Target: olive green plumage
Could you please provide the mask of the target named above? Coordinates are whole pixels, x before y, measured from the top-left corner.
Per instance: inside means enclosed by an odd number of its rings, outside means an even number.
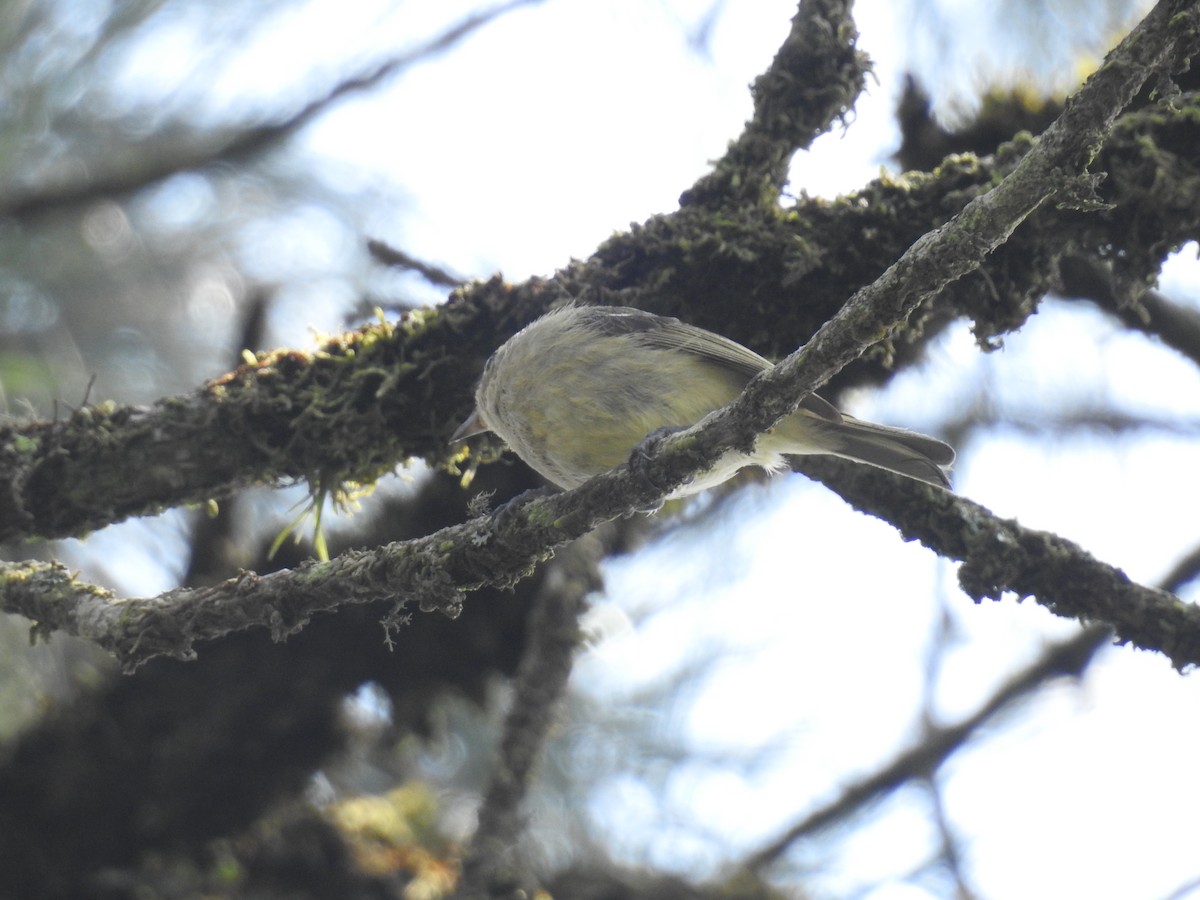
[[[497,433],[518,456],[554,484],[568,489],[625,461],[646,436],[662,428],[690,426],[737,397],[754,375],[771,365],[766,359],[727,338],[677,320],[623,307],[581,307],[571,305],[543,316],[507,341],[488,361],[476,392],[476,412],[453,436],[457,440],[486,429]],[[862,421],[841,413],[817,395],[810,395],[798,410],[759,439],[752,455],[730,453],[675,496],[687,495],[722,482],[747,465],[757,464],[773,470],[786,466],[786,456],[829,454],[865,463],[940,486],[950,486],[945,470],[954,460],[954,450],[937,439],[909,431]]]

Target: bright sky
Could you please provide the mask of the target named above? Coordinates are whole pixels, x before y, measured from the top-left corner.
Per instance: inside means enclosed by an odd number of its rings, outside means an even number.
[[[690,873],[704,872],[771,837],[912,738],[928,645],[939,616],[947,616],[955,638],[935,699],[947,720],[962,715],[1066,626],[1029,601],[973,605],[955,586],[953,567],[797,476],[749,489],[701,527],[683,528],[637,556],[611,564],[593,619],[608,636],[580,663],[575,686],[617,708],[702,653],[714,658],[662,722],[671,738],[718,759],[672,773],[662,799],[617,776],[598,786],[592,805],[618,851]],[[402,205],[370,217],[369,234],[473,276],[500,270],[512,280],[550,272],[630,223],[667,210],[736,133],[751,110],[746,86],[770,60],[795,9],[790,0],[725,5],[706,58],[687,47],[686,29],[710,4],[678,0],[577,3],[558,1],[506,16],[446,56],[407,73],[376,99],[348,103],[307,134],[308,145],[347,183],[403,198]],[[1194,366],[1082,309],[1049,305],[999,353],[982,356],[963,326],[937,342],[924,369],[900,377],[882,397],[863,397],[855,413],[933,430],[939,414],[968,406],[982,382],[1011,418],[1033,422],[1033,433],[978,431],[961,450],[955,490],[1029,526],[1055,530],[1149,583],[1196,543],[1200,480],[1178,477],[1195,468],[1200,378]],[[1193,808],[1200,795],[1192,754],[1200,744],[1200,678],[1179,675],[1151,653],[1108,650],[1079,690],[1058,686],[960,759],[942,776],[949,816],[965,847],[968,874],[987,897],[1157,899],[1200,873]],[[937,42],[912,21],[918,6],[866,0],[856,6],[865,48],[881,65],[849,131],[826,138],[794,164],[795,187],[828,195],[874,178],[895,140],[889,112],[909,36],[926,49]],[[263,73],[307,71],[308,35],[389,46],[397,36],[429,35],[473,7],[467,3],[361,5],[317,0],[214,79],[244,102],[246,83],[264,86]],[[805,876],[807,884],[841,897],[880,879],[899,879],[935,848],[923,797],[913,792],[886,806]],[[1084,398],[1171,419],[1178,428],[1139,436],[1041,434],[1040,412],[1062,398]],[[1195,247],[1173,262],[1163,285],[1178,302],[1200,304]],[[279,316],[279,341],[304,345],[330,305]],[[183,23],[144,65],[149,72],[200,51]],[[947,882],[929,877],[859,896],[945,897]],[[956,73],[985,57],[964,40],[944,62]],[[718,760],[769,749],[749,771]],[[321,250],[299,246],[297,265]]]

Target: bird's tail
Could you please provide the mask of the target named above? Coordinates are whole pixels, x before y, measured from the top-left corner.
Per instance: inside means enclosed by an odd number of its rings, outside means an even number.
[[[814,420],[807,423],[810,428],[815,425],[820,432],[824,452],[855,461],[872,465],[932,484],[949,488],[950,484],[946,470],[954,462],[955,452],[949,445],[935,438],[903,429],[861,421],[844,415],[841,421]]]

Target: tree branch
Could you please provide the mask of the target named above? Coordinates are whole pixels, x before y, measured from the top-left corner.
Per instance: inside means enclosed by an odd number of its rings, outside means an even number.
[[[1187,584],[1200,576],[1200,547],[1196,547],[1175,564],[1167,575],[1162,578],[1158,585],[1162,590],[1174,593]]]
[[[380,240],[371,239],[367,243],[367,248],[372,257],[381,264],[399,269],[413,271],[420,275],[428,282],[436,286],[451,288],[461,287],[469,280],[451,272],[446,268],[417,258]]]
[[[513,856],[518,837],[525,829],[520,809],[569,678],[580,636],[579,623],[589,595],[603,587],[599,564],[609,548],[593,533],[571,544],[552,561],[530,615],[528,644],[512,686],[513,699],[504,723],[498,754],[480,808],[476,830],[463,856],[461,881],[454,896],[465,899],[507,895],[512,892],[502,887],[509,873],[519,869]]]
[[[1158,291],[1150,290],[1133,297],[1124,285],[1119,285],[1111,270],[1100,261],[1076,256],[1067,256],[1061,261],[1062,293],[1067,296],[1089,299],[1101,309],[1118,319],[1127,327],[1156,338],[1200,367],[1200,311],[1175,304]]]
[[[1099,561],[1071,541],[1051,533],[1022,527],[1016,521],[1002,519],[968,499],[948,494],[933,498],[912,491],[898,479],[878,478],[875,473],[826,459],[807,458],[797,467],[827,484],[857,509],[892,523],[907,540],[916,539],[945,558],[963,561],[957,576],[963,591],[978,602],[987,599],[999,600],[1005,592],[1034,599],[1054,614],[1084,622],[1104,622],[1114,629],[1117,641],[1164,654],[1177,669],[1200,664],[1200,608],[1160,589],[1135,584],[1122,570]]]
[[[407,458],[443,446],[454,415],[443,410],[444,420],[433,420],[431,371],[438,370],[438,389],[468,395],[475,374],[455,364],[451,334],[460,318],[455,312],[409,314],[397,324],[383,323],[330,339],[312,352],[286,350],[270,352],[188,395],[165,398],[146,408],[108,403],[84,408],[59,421],[0,425],[0,542],[31,536],[56,537],[79,535],[130,516],[157,512],[170,506],[200,502],[244,485],[307,479],[315,493],[334,491],[346,482],[369,484]],[[490,287],[501,293],[498,281],[481,287],[480,294]],[[457,346],[470,348],[470,339],[462,338]]]
[[[793,18],[790,33],[768,69],[755,82],[751,90],[755,103],[753,117],[713,170],[680,197],[681,206],[702,205],[712,207],[751,204],[774,207],[785,184],[790,161],[796,150],[807,146],[850,109],[863,88],[870,61],[855,49],[858,33],[850,11],[852,0],[804,0]]]

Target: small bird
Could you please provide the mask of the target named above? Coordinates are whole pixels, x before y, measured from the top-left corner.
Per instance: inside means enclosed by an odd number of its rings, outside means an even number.
[[[490,429],[524,461],[554,485],[569,489],[626,461],[646,437],[660,429],[687,428],[735,399],[754,376],[772,365],[767,359],[731,340],[701,328],[632,308],[566,305],[541,317],[505,342],[487,362],[475,394],[476,410],[453,434],[452,443]],[[714,466],[671,495],[680,498],[726,481],[745,466],[758,465],[772,471],[786,467],[789,455],[828,454],[871,465],[935,485],[949,487],[946,470],[954,461],[954,450],[942,441],[918,433],[854,419],[812,393],[795,412],[759,438],[752,454],[730,451]]]

